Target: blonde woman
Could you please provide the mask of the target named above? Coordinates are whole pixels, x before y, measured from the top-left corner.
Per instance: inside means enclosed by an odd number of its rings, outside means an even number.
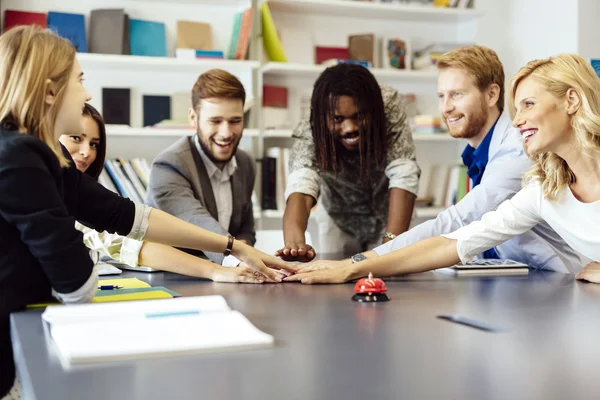
[[[75,50],[69,42],[48,31],[33,27],[16,27],[0,36],[0,242],[2,246],[0,253],[0,372],[0,399],[8,393],[16,377],[9,334],[9,313],[22,309],[28,304],[47,301],[53,296],[66,303],[84,302],[93,298],[97,288],[97,277],[80,232],[74,228],[76,219],[96,229],[114,232],[134,238],[180,247],[232,254],[255,270],[257,276],[276,281],[281,279],[269,267],[296,270],[284,262],[233,239],[206,231],[161,212],[117,196],[77,170],[68,154],[64,155],[58,141],[61,134],[82,131],[82,111],[90,96],[82,84],[83,73],[75,58]]]
[[[511,199],[504,202],[495,210],[484,215],[481,219],[450,234],[424,240],[380,257],[339,268],[313,270],[310,265],[286,280],[308,283],[339,283],[365,276],[370,272],[378,276],[386,276],[426,271],[471,260],[478,254],[530,229],[543,221],[547,222],[572,248],[593,261],[578,274],[577,278],[600,283],[600,236],[597,229],[600,224],[600,81],[589,64],[578,55],[565,54],[547,59],[531,61],[511,79],[509,104],[514,126],[520,129],[526,151],[536,164],[524,177],[524,188]]]

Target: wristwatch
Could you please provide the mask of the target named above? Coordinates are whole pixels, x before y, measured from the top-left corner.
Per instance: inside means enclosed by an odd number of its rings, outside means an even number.
[[[360,253],[359,253],[357,254],[356,254],[351,257],[352,263],[357,263],[366,260],[367,258],[364,254]]]

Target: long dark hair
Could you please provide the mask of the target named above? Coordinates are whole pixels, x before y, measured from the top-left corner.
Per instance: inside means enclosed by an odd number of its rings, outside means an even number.
[[[98,111],[92,106],[86,103],[82,115],[91,117],[96,123],[98,127],[100,138],[100,142],[97,148],[96,159],[88,168],[85,173],[97,180],[103,170],[106,153],[106,132],[104,119]]]
[[[330,128],[330,121],[334,120],[335,109],[337,101],[340,96],[348,96],[354,99],[361,119],[359,133],[360,178],[364,181],[370,180],[373,160],[377,166],[383,165],[386,130],[386,120],[383,100],[380,87],[373,75],[363,66],[351,64],[341,64],[328,68],[321,74],[315,83],[311,100],[311,108],[310,123],[316,151],[316,159],[319,170],[326,172],[332,171],[336,176],[339,170],[338,153],[339,149],[336,145],[336,139]]]

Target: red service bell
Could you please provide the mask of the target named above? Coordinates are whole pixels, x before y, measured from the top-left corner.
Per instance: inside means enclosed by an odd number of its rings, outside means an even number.
[[[360,302],[382,302],[390,300],[386,293],[387,291],[387,285],[379,278],[374,278],[371,272],[367,278],[362,278],[356,282],[354,289],[355,293],[352,298],[352,300]]]

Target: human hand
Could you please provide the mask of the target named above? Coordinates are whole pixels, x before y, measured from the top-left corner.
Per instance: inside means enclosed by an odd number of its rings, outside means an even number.
[[[271,256],[243,243],[237,243],[234,247],[236,253],[236,257],[242,261],[248,266],[257,272],[263,275],[270,280],[276,282],[281,282],[281,278],[280,275],[285,271],[291,273],[295,273],[298,269],[297,267],[290,264],[273,256]]]
[[[290,244],[286,244],[285,247],[275,252],[275,256],[279,257],[283,260],[288,261],[293,261],[308,262],[314,259],[316,255],[316,253],[313,247],[305,243],[292,243]]]
[[[312,272],[297,273],[284,279],[285,282],[289,282],[298,281],[304,284],[331,283],[344,283],[352,280],[353,271],[351,267],[345,266],[344,267],[329,269],[312,271]]]
[[[216,282],[237,283],[262,283],[269,279],[259,272],[254,270],[242,262],[238,267],[226,267],[215,265],[211,277],[212,281]]]
[[[345,260],[336,261],[330,260],[315,260],[310,262],[304,266],[300,267],[300,269],[295,273],[301,273],[312,272],[316,271],[333,269],[337,268],[341,268],[352,264],[351,261]]]
[[[576,274],[576,280],[582,280],[593,283],[600,283],[600,262],[592,262],[585,266],[580,272]]]

